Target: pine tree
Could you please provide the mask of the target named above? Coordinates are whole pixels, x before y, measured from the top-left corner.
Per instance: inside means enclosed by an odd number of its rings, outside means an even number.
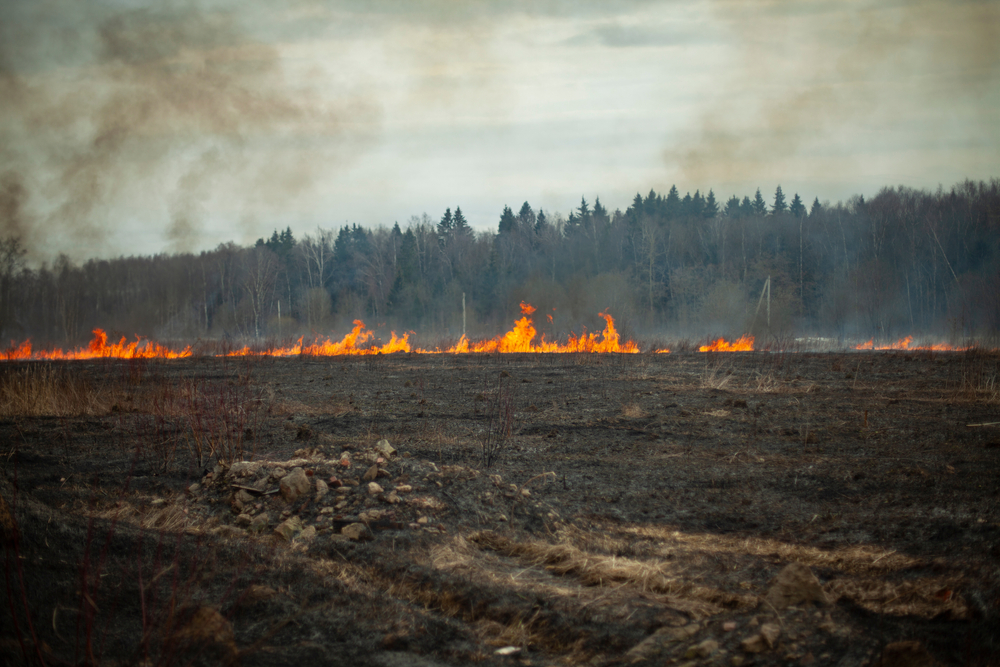
[[[456,207],[453,218],[453,229],[456,236],[470,235],[473,231],[461,211],[460,207]]]
[[[754,214],[762,216],[767,214],[767,206],[763,199],[759,188],[755,192],[755,197],[752,203],[752,210]]]
[[[437,234],[443,239],[450,236],[454,227],[454,222],[451,211],[449,206],[437,226]]]
[[[822,212],[823,208],[818,199],[818,197],[816,197],[811,207],[809,214],[810,218],[815,216]]]
[[[787,206],[781,186],[778,185],[775,192],[774,201],[772,208],[772,214],[777,215],[783,213],[787,210]]]
[[[724,213],[728,218],[736,218],[742,216],[740,201],[736,195],[732,195],[727,201],[725,206]]]
[[[547,218],[544,213],[540,208],[536,218],[535,229],[536,234],[540,235],[547,229],[548,225]]]
[[[520,209],[517,217],[521,227],[524,231],[529,231],[533,229],[536,221],[535,213],[526,200]]]
[[[509,234],[513,232],[516,227],[516,220],[514,215],[509,206],[505,206],[500,219],[498,227],[498,233],[501,235]]]
[[[667,219],[670,220],[678,218],[682,213],[681,203],[677,189],[675,185],[672,185],[664,204],[664,212]],[[656,194],[651,192],[652,196]]]
[[[702,215],[705,219],[714,219],[719,214],[719,206],[716,200],[713,190],[710,190],[705,200]]]
[[[796,217],[802,217],[806,215],[806,210],[797,192],[795,193],[789,208],[789,212]]]

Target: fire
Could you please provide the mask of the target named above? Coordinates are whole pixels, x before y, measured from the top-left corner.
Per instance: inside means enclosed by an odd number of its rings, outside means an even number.
[[[457,343],[444,352],[457,354],[474,352],[487,353],[497,352],[504,353],[520,352],[533,353],[607,352],[616,353],[639,353],[638,345],[633,341],[621,342],[612,317],[604,312],[599,315],[607,322],[603,333],[582,334],[578,337],[572,333],[566,345],[546,341],[544,334],[535,342],[536,330],[530,317],[536,311],[532,305],[521,302],[522,316],[504,336],[476,343],[472,343],[463,335]]]
[[[454,345],[445,350],[413,349],[409,342],[409,332],[399,336],[391,331],[391,340],[383,345],[372,344],[375,333],[366,329],[363,321],[355,319],[353,329],[339,341],[328,339],[306,343],[301,337],[294,345],[262,348],[247,346],[227,352],[221,356],[322,356],[390,354],[395,352],[436,354],[445,353],[459,354],[500,352],[551,353],[586,352],[599,353],[639,353],[638,345],[633,341],[622,341],[612,316],[606,313],[599,314],[606,321],[603,332],[571,334],[566,344],[546,341],[544,334],[538,337],[532,317],[536,309],[529,304],[521,302],[521,317],[514,324],[513,328],[501,337],[473,343],[464,336]],[[41,359],[54,360],[110,358],[181,358],[193,355],[189,346],[178,352],[140,338],[129,344],[123,336],[119,343],[108,345],[106,332],[97,328],[89,347],[67,352],[59,350],[34,352],[29,340],[0,352],[0,358],[11,360]]]
[[[876,346],[873,339],[854,347],[857,350],[873,350],[878,351],[883,350],[914,351],[967,351],[970,347],[958,347],[942,343],[938,344],[922,345],[912,346],[913,336],[908,336],[890,344]]]
[[[3,358],[10,360],[25,360],[29,359],[50,360],[80,360],[106,358],[131,359],[143,359],[160,358],[169,359],[190,357],[192,353],[189,345],[180,351],[175,351],[155,343],[145,341],[137,336],[137,340],[128,344],[123,336],[118,343],[107,344],[107,332],[98,328],[93,331],[94,337],[86,348],[68,351],[57,350],[33,352],[30,341],[26,341],[16,348],[10,348],[3,353]]]
[[[353,329],[342,340],[335,342],[328,339],[304,345],[301,336],[295,345],[287,347],[278,347],[261,350],[254,350],[247,346],[240,349],[228,352],[226,356],[247,356],[252,355],[275,356],[292,356],[299,355],[316,356],[367,355],[384,354],[396,352],[411,352],[407,333],[400,339],[395,332],[391,332],[391,341],[382,346],[360,347],[374,338],[374,332],[365,329],[364,321],[355,320]]]
[[[723,337],[709,344],[699,347],[699,352],[708,352],[712,351],[721,352],[730,352],[753,351],[754,347],[754,336],[747,334],[742,336],[732,343],[727,342]]]

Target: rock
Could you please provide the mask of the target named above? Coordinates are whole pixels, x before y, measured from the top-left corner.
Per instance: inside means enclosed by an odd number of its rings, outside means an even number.
[[[201,490],[201,484],[195,483],[190,485],[187,489],[188,495],[195,496],[199,494]]]
[[[382,493],[384,489],[380,485],[375,482],[369,482],[368,487],[368,493],[373,496]]]
[[[761,634],[767,642],[770,648],[774,647],[781,633],[781,627],[776,624],[766,623],[761,626],[760,631]]]
[[[899,641],[888,644],[883,651],[879,665],[883,667],[931,667],[935,664],[932,657],[919,641],[911,640],[907,641]]]
[[[329,488],[327,483],[321,479],[315,479],[316,493],[316,500],[318,501],[327,495]]]
[[[396,491],[399,493],[408,493],[412,491],[413,487],[408,484],[402,484],[396,487]]]
[[[735,655],[730,660],[730,664],[734,667],[742,667],[746,660],[743,656]]]
[[[303,495],[309,492],[312,485],[311,481],[302,468],[296,467],[280,480],[280,491],[283,498],[288,502],[294,502]]]
[[[293,516],[288,519],[277,526],[274,532],[285,541],[290,542],[302,532],[303,526],[301,519],[297,516]]]
[[[396,491],[391,491],[385,498],[385,502],[392,504],[397,504],[401,501]]]
[[[669,644],[683,641],[692,637],[701,629],[700,624],[691,624],[681,627],[661,627],[641,642],[628,651],[625,657],[628,662],[634,663],[657,659]]]
[[[248,603],[252,603],[267,600],[277,595],[277,591],[268,586],[259,584],[253,584],[244,592],[243,600]]]
[[[376,479],[378,475],[378,465],[372,465],[364,474],[361,479],[366,482],[370,482]]]
[[[353,523],[342,527],[341,534],[354,541],[364,541],[372,539],[372,533],[364,523]]]
[[[724,631],[729,632],[735,630],[737,626],[736,622],[732,621],[727,621],[722,626]]]
[[[189,622],[171,636],[168,646],[180,646],[203,657],[206,652],[210,662],[228,662],[238,655],[233,631],[229,622],[216,610],[210,607],[200,607],[194,614]]]
[[[804,602],[817,602],[824,605],[829,603],[827,598],[819,582],[808,567],[798,562],[792,562],[779,572],[767,593],[766,598],[767,602],[778,610],[784,609],[790,606]]]
[[[360,513],[358,517],[360,521],[367,524],[382,519],[386,514],[386,510],[368,510]]]
[[[376,452],[388,459],[394,455],[397,450],[390,445],[389,441],[385,439],[381,439],[376,443],[375,448]]]
[[[270,474],[271,478],[277,481],[284,477],[289,472],[284,469],[280,467],[276,467]]]
[[[718,650],[719,646],[718,642],[711,639],[707,639],[698,644],[690,646],[684,654],[684,659],[703,658],[707,658]]]
[[[747,653],[760,653],[770,649],[766,641],[762,635],[756,634],[744,640],[740,644],[740,649]]]
[[[267,513],[261,513],[253,518],[249,530],[252,533],[261,533],[268,527],[269,521],[269,517]]]
[[[253,517],[244,513],[237,516],[234,524],[242,528],[248,528],[251,524],[253,520]]]
[[[295,539],[299,541],[305,542],[310,541],[316,537],[316,529],[314,525],[309,525],[304,528]]]

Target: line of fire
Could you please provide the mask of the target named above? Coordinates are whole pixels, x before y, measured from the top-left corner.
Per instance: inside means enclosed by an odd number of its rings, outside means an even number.
[[[363,321],[355,319],[352,331],[337,342],[328,338],[307,343],[302,336],[293,345],[248,346],[227,350],[215,356],[271,356],[278,357],[309,356],[320,357],[350,355],[373,355],[399,353],[434,354],[505,353],[613,353],[636,354],[643,351],[638,343],[632,340],[622,341],[613,317],[607,313],[599,313],[606,323],[603,331],[570,335],[565,343],[547,340],[544,334],[539,335],[534,325],[533,315],[536,310],[532,305],[521,302],[521,316],[505,335],[474,342],[464,335],[452,346],[429,349],[412,346],[409,339],[412,331],[399,336],[393,331],[388,342],[380,345],[373,330],[367,329]],[[30,340],[12,344],[0,353],[0,358],[7,361],[32,360],[150,359],[177,359],[197,356],[190,345],[177,350],[139,337],[130,342],[123,336],[117,343],[109,343],[107,332],[96,328],[88,347],[69,350],[56,348],[41,350],[34,349]],[[970,349],[941,343],[921,345],[915,344],[911,335],[891,344],[878,346],[871,340],[852,347],[856,350],[888,351],[962,351]],[[755,352],[755,336],[747,334],[731,341],[719,338],[697,348],[699,352]],[[671,353],[670,348],[652,348],[644,351],[660,354]]]

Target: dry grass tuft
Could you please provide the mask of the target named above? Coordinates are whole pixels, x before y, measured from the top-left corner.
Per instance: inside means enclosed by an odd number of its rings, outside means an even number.
[[[628,418],[645,418],[649,414],[638,405],[633,403],[622,405],[622,415]]]
[[[29,365],[21,368],[4,368],[0,373],[0,417],[85,416],[107,414],[123,392],[112,387],[99,388],[82,378],[71,375],[64,367],[49,363]]]
[[[562,576],[572,575],[588,586],[626,586],[666,596],[664,603],[694,619],[706,618],[722,612],[724,607],[753,607],[756,601],[751,597],[724,593],[716,589],[696,586],[669,575],[669,569],[664,563],[612,556],[606,556],[585,551],[565,542],[555,544],[535,541],[517,542],[491,532],[480,532],[469,538],[484,547],[545,567],[551,573]]]

